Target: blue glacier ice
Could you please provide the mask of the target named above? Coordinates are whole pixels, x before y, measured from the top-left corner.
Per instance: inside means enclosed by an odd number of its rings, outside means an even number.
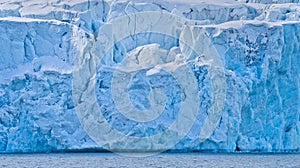
[[[188,0],[184,1],[174,0],[123,0],[119,1],[111,0],[59,0],[38,1],[34,0],[5,0],[0,2],[0,153],[96,150],[138,150],[153,151],[170,149],[174,151],[255,152],[300,152],[300,5],[298,0],[222,0],[204,1]],[[127,22],[119,22],[120,26],[115,28],[121,33],[112,37],[126,35],[127,26],[131,31],[119,41],[109,41],[115,43],[110,48],[104,49],[102,43],[113,30],[110,25],[120,18],[128,18]],[[108,124],[121,135],[138,138],[128,140],[104,139],[111,134],[111,130],[97,129],[97,115],[102,115]],[[143,20],[133,17],[146,12],[154,12],[177,18],[181,18],[179,24],[166,25],[166,21],[154,23],[156,15]],[[165,136],[148,142],[138,140],[143,137],[150,137],[166,132]],[[204,51],[219,57],[202,61],[203,56],[198,53]],[[136,33],[140,28],[147,28],[148,32]],[[97,109],[102,112],[93,116],[91,112]],[[186,114],[181,121],[177,123],[180,114]],[[175,123],[174,129],[183,131],[167,131]],[[216,65],[222,65],[221,69],[211,69]],[[205,43],[194,43],[201,38]],[[170,34],[160,32],[168,31],[170,26]],[[124,78],[116,79],[116,74]],[[194,84],[197,88],[189,90]],[[142,115],[131,115],[139,112]],[[212,76],[217,73],[222,76]],[[214,48],[209,51],[206,47]],[[100,53],[103,49],[108,52]],[[101,59],[96,58],[102,54]],[[219,85],[214,85],[217,80]]]

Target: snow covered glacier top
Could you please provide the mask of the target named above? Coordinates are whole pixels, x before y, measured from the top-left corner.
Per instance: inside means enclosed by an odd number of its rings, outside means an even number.
[[[156,0],[59,0],[5,0],[0,3],[0,152],[40,152],[77,150],[150,151],[172,150],[187,151],[225,151],[229,152],[246,151],[256,151],[279,152],[300,150],[300,5],[298,0],[225,0],[220,1],[190,0],[183,1],[175,0],[160,1]]]

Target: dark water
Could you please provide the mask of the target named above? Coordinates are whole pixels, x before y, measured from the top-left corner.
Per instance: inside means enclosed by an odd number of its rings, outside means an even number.
[[[274,155],[264,154],[260,155],[256,154],[199,154],[195,153],[189,154],[161,154],[148,157],[131,157],[108,153],[67,153],[63,154],[59,153],[60,154],[10,154],[0,155],[0,167],[54,167],[52,168],[65,167],[75,168],[84,167],[118,167],[127,168],[136,167],[138,168],[143,167],[176,167],[180,168],[185,167],[248,167],[287,167],[300,168],[300,154],[280,154]]]

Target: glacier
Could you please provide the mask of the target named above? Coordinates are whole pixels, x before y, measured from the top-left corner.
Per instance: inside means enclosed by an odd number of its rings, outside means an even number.
[[[134,150],[156,151],[164,150],[189,152],[194,151],[229,152],[300,152],[300,5],[298,0],[213,0],[209,2],[204,0],[188,0],[184,1],[174,0],[118,0],[49,0],[45,1],[33,0],[5,0],[0,3],[0,153],[73,151]],[[91,116],[91,111],[102,110],[103,117],[119,134],[137,138],[150,137],[166,132],[168,133],[161,139],[156,139],[147,143],[133,139],[126,141],[108,139],[102,144],[104,138],[111,134],[111,130],[98,130],[92,121],[97,116]],[[148,26],[148,32],[134,33],[140,27],[127,25],[142,23],[141,27],[146,26],[154,17],[140,21],[130,18],[144,12],[156,12],[184,19],[184,23],[168,25],[162,21]],[[121,26],[116,28],[122,34],[127,26],[132,30],[129,35],[114,43],[107,53],[100,53],[102,43],[105,39],[104,33],[111,33],[110,24],[121,18],[128,18],[128,22],[120,22]],[[216,62],[223,67],[220,82],[225,84],[215,86],[214,79],[211,75],[211,66]],[[197,61],[202,58],[197,52],[202,46],[214,46],[210,53],[219,56],[212,59]],[[187,47],[196,40],[201,31],[209,41],[195,45],[194,50]],[[181,115],[182,106],[188,116],[181,119],[182,123],[176,122]],[[174,128],[182,128],[183,132],[167,132],[175,122]],[[218,114],[209,111],[220,100],[224,102],[216,105]],[[186,88],[196,85],[197,89],[187,92],[182,85]],[[163,33],[167,27],[174,28],[171,34]],[[106,55],[99,60],[93,56],[101,54]],[[80,105],[82,101],[90,103],[90,107]],[[115,74],[123,75],[123,79],[114,78]],[[189,29],[175,29],[189,25]],[[207,118],[214,123],[205,124]],[[226,94],[222,90],[218,86],[224,86]],[[85,71],[77,73],[79,67]],[[87,110],[81,114],[78,109]],[[130,115],[145,112],[143,115]],[[123,114],[118,111],[126,109]],[[179,72],[172,76],[171,72]],[[182,44],[182,38],[187,42]],[[192,55],[186,59],[185,55]],[[130,72],[132,76],[125,76]]]

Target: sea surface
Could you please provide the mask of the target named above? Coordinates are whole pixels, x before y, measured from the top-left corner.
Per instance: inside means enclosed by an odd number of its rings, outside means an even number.
[[[193,167],[201,168],[199,167],[247,167],[251,168],[256,167],[284,167],[300,168],[300,154],[205,154],[193,153],[189,154],[173,153],[160,154],[147,157],[125,156],[112,153],[53,153],[49,154],[0,154],[0,168],[13,167],[38,167],[45,168],[49,167],[58,168],[63,167],[74,168],[89,167],[87,168],[100,167],[107,167],[111,168],[115,167],[128,168],[137,167],[135,168],[147,167],[145,168],[154,167],[162,168],[169,167],[171,168]]]

